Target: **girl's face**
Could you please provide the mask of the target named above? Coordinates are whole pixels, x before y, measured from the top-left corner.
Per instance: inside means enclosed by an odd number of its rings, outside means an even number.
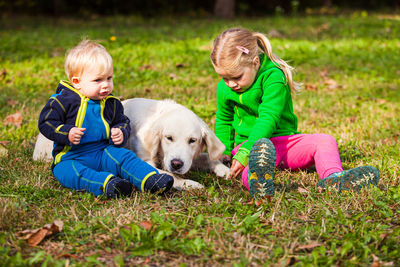
[[[110,95],[113,89],[113,74],[112,70],[108,71],[104,73],[99,73],[95,68],[93,69],[85,70],[80,77],[73,77],[72,82],[75,88],[78,89],[81,94],[93,100],[100,100],[104,99],[109,95]]]
[[[260,64],[258,56],[250,66],[239,68],[237,72],[232,73],[225,70],[221,68],[214,67],[217,74],[221,76],[224,81],[226,85],[236,92],[243,92],[249,88],[253,83],[258,71]]]

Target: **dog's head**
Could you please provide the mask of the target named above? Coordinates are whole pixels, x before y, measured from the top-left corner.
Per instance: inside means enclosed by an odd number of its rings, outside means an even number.
[[[206,145],[210,160],[214,161],[220,157],[225,147],[207,125],[204,121],[203,121],[190,110],[178,104],[179,108],[165,112],[152,124],[153,128],[149,130],[149,134],[145,138],[146,147],[150,151],[153,162],[160,164],[162,168],[170,172],[181,174],[188,172],[192,165],[193,161],[203,149]]]

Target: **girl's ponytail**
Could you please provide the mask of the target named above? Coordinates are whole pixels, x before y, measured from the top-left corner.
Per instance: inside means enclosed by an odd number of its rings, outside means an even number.
[[[272,47],[269,40],[265,35],[261,33],[256,32],[252,34],[257,40],[258,45],[273,63],[277,64],[277,67],[281,69],[284,73],[292,93],[296,93],[300,91],[301,87],[302,84],[297,82],[293,81],[292,75],[292,71],[295,69],[289,65],[283,60],[279,58],[279,57],[272,53]]]

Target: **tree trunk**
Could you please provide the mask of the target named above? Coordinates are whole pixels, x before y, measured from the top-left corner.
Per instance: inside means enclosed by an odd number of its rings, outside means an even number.
[[[214,8],[214,14],[217,18],[228,19],[233,19],[235,15],[234,8],[235,4],[235,0],[216,0]]]
[[[57,17],[58,17],[58,16],[63,14],[63,11],[66,5],[64,1],[65,0],[53,0],[53,15]]]
[[[323,6],[326,7],[332,7],[332,0],[324,0]]]

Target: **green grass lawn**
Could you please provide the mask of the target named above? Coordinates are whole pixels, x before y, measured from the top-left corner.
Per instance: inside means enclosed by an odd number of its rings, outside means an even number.
[[[184,266],[201,265],[338,265],[344,266],[382,264],[398,266],[400,257],[400,152],[400,17],[383,14],[356,13],[337,16],[273,17],[219,21],[209,18],[174,18],[148,19],[137,17],[100,17],[82,20],[2,17],[0,28],[0,266],[77,266],[180,265]],[[100,41],[114,58],[114,94],[123,98],[142,97],[158,99],[171,98],[193,110],[213,128],[215,123],[216,98],[215,93],[218,76],[214,73],[209,57],[212,41],[220,32],[232,26],[241,26],[269,34],[274,52],[298,69],[294,79],[305,84],[302,93],[294,97],[294,109],[299,118],[299,130],[304,133],[328,133],[336,138],[345,170],[365,164],[378,167],[382,176],[379,186],[354,193],[319,192],[315,187],[319,178],[314,169],[298,172],[278,171],[275,180],[277,191],[272,201],[258,206],[245,204],[252,199],[239,180],[222,180],[209,173],[192,172],[187,176],[204,184],[207,189],[182,192],[174,191],[165,196],[155,196],[136,192],[129,198],[111,200],[65,189],[52,177],[49,164],[32,161],[33,144],[38,133],[37,120],[41,109],[61,79],[65,79],[63,65],[65,52],[85,37]],[[49,236],[34,248],[15,236],[21,230],[39,228],[58,219],[65,223],[62,232]],[[10,125],[6,116],[21,113],[23,119],[21,126]]]

